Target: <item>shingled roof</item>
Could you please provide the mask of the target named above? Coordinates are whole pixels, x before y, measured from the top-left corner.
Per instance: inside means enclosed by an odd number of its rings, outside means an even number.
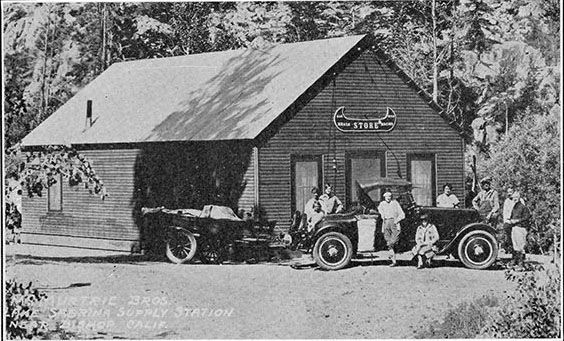
[[[356,36],[278,45],[264,49],[246,49],[116,63],[109,68],[68,101],[21,141],[24,146],[146,142],[234,140],[254,139],[328,71],[368,36]],[[92,100],[92,126],[86,124],[86,100]]]

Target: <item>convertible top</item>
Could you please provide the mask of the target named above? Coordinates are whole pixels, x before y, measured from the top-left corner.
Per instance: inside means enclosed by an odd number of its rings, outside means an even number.
[[[199,218],[207,218],[221,220],[242,221],[233,211],[231,208],[223,206],[211,205],[205,205],[202,210],[192,209],[168,209],[163,207],[153,208],[142,208],[142,214],[148,214],[160,212],[167,214],[181,215],[186,217]]]
[[[370,191],[379,188],[389,187],[396,186],[411,186],[411,182],[403,179],[397,179],[381,177],[377,177],[369,182],[361,182],[357,180],[356,182],[359,187],[365,191],[369,192]]]

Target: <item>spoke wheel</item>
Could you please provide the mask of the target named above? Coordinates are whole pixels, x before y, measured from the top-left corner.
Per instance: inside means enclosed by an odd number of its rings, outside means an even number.
[[[199,257],[203,264],[221,264],[224,259],[224,251],[219,242],[214,243],[203,243],[200,248],[199,253]]]
[[[338,232],[329,232],[318,239],[314,246],[313,255],[315,261],[322,269],[329,270],[336,270],[344,268],[350,263],[352,256],[352,243],[348,237]]]
[[[197,244],[195,236],[191,232],[184,230],[177,229],[169,233],[169,237],[167,238],[166,249],[166,255],[169,260],[174,263],[179,264],[185,263],[190,261],[194,256],[196,252],[197,248]]]
[[[498,246],[495,237],[488,232],[481,230],[472,231],[467,234],[460,240],[458,248],[458,254],[460,259],[465,266],[472,269],[485,269],[491,266],[497,258],[498,252]]]

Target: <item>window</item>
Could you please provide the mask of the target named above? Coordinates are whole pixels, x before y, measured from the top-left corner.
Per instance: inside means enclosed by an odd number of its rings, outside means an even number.
[[[321,187],[321,156],[317,155],[292,155],[292,211],[298,210],[303,213],[305,205],[311,196],[311,188],[314,186]]]
[[[51,184],[48,188],[48,211],[62,211],[62,176],[63,175],[59,174],[53,177],[57,181]]]
[[[412,193],[416,203],[425,206],[433,206],[435,203],[436,192],[435,165],[435,158],[434,154],[408,154],[407,161],[408,179],[412,184]]]
[[[357,190],[356,182],[369,183],[377,177],[385,177],[386,173],[385,152],[381,151],[362,151],[358,152],[346,152],[346,158],[347,200],[347,206],[351,207],[357,204],[359,200]],[[380,190],[370,191],[370,196],[373,201],[378,202],[381,200],[381,195]]]

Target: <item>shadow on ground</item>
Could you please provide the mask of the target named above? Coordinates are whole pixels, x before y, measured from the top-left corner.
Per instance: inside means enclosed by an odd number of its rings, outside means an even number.
[[[130,264],[143,265],[148,262],[161,262],[166,261],[166,258],[146,255],[123,255],[101,256],[86,256],[82,257],[78,256],[69,256],[65,257],[57,256],[45,256],[23,255],[13,255],[6,258],[6,262],[21,265],[40,265],[53,262],[72,263],[96,263],[119,264]]]

